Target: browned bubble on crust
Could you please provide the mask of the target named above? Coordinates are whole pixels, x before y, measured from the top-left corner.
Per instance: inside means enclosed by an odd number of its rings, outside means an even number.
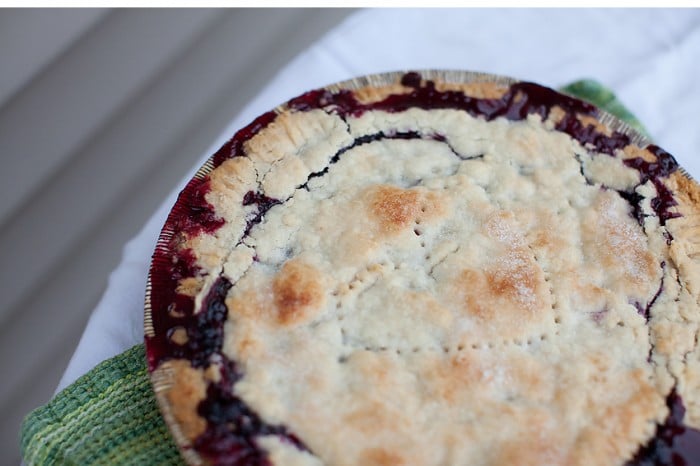
[[[370,214],[381,232],[391,234],[399,232],[413,226],[416,222],[433,218],[442,215],[444,206],[437,194],[417,189],[405,189],[388,185],[378,185],[370,188],[366,194]]]
[[[370,206],[371,212],[379,224],[382,230],[390,232],[396,231],[405,228],[413,223],[419,208],[419,196],[417,191],[413,190],[405,190],[391,186],[380,186],[370,192]]]
[[[531,251],[517,231],[518,230],[513,213],[501,211],[489,217],[484,226],[486,233],[497,242],[501,250],[493,257],[490,264],[483,270],[464,270],[460,278],[466,294],[466,310],[482,318],[492,318],[495,311],[501,313],[506,310],[521,314],[525,311],[532,313],[549,307],[544,298],[547,289],[542,269],[536,262]]]
[[[273,285],[274,302],[277,310],[277,321],[283,325],[294,325],[310,319],[315,310],[319,310],[323,305],[325,296],[320,273],[312,266],[298,260],[291,260],[286,262],[274,280]]]
[[[397,452],[393,452],[380,447],[375,447],[364,451],[361,456],[363,464],[367,466],[400,466],[408,464],[407,459]]]

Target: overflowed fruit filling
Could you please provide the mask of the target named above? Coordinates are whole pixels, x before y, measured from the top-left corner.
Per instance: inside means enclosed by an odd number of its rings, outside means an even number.
[[[661,225],[665,225],[666,221],[681,216],[676,212],[671,212],[670,209],[678,204],[671,191],[664,183],[662,179],[667,178],[674,172],[678,170],[678,164],[671,154],[652,144],[646,148],[655,155],[657,161],[653,162],[646,161],[640,157],[624,160],[624,164],[637,170],[640,174],[640,184],[643,184],[650,180],[657,192],[657,196],[650,201],[651,207],[658,217]],[[639,205],[642,198],[634,193],[625,197],[633,207],[634,214],[638,221],[642,223],[642,214]]]
[[[303,443],[283,426],[271,425],[262,420],[245,402],[235,395],[233,388],[234,383],[242,377],[235,363],[222,356],[220,367],[220,381],[208,385],[206,397],[198,406],[198,414],[207,420],[207,430],[194,442],[194,447],[205,457],[214,459],[216,464],[227,465],[263,466],[270,464],[264,451],[256,445],[255,439],[264,436],[275,436],[301,450],[307,450]]]
[[[626,466],[691,466],[700,464],[700,431],[686,426],[683,422],[685,414],[685,408],[682,399],[674,389],[667,397],[666,403],[670,413],[664,423],[657,426],[656,433],[645,446],[641,447],[632,460],[626,463]]]

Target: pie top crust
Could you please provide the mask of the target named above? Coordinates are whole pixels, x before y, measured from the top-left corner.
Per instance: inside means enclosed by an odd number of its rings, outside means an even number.
[[[307,93],[251,123],[216,153],[184,190],[165,225],[153,262],[147,299],[146,338],[150,369],[159,403],[185,458],[192,464],[377,465],[587,465],[670,464],[672,452],[689,463],[700,458],[700,352],[698,348],[700,247],[699,186],[680,170],[673,157],[596,108],[537,85],[484,75],[427,72],[383,75]]]

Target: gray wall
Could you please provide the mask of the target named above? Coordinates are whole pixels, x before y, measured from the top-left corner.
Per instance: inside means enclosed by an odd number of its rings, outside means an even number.
[[[289,10],[267,9],[199,10],[0,10],[0,295],[0,414],[0,464],[19,463],[18,430],[24,414],[49,400],[81,334],[91,310],[102,293],[110,270],[118,263],[123,243],[133,236],[163,198],[195,162],[232,117],[290,59],[349,14],[349,10]]]

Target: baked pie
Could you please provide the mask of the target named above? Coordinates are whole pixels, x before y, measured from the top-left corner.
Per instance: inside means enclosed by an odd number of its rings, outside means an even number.
[[[162,231],[151,266],[146,305],[146,342],[149,367],[159,404],[185,459],[192,464],[270,465],[700,465],[700,209],[700,189],[669,154],[595,106],[535,84],[475,73],[426,71],[369,76],[306,93],[265,114],[240,131],[209,159],[180,195]]]

